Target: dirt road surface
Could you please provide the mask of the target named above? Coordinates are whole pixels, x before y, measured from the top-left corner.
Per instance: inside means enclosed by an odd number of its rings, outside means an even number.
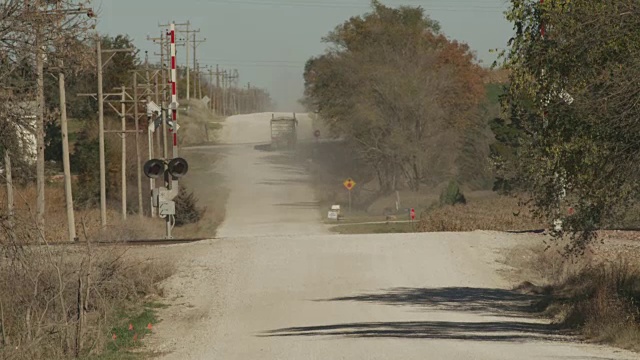
[[[164,285],[171,306],[161,312],[162,322],[156,326],[148,344],[166,359],[454,359],[637,359],[634,354],[605,347],[578,343],[575,339],[553,331],[545,322],[526,316],[527,305],[535,298],[508,290],[513,286],[500,275],[500,251],[528,239],[523,235],[509,235],[490,232],[427,234],[367,235],[338,235],[329,233],[323,225],[306,175],[302,169],[288,163],[285,155],[255,150],[252,144],[269,140],[268,123],[270,113],[230,117],[224,125],[223,138],[227,145],[196,150],[224,152],[224,160],[215,164],[230,191],[226,220],[219,232],[219,239],[188,245],[167,246],[159,250],[159,255],[179,258],[179,272]],[[302,130],[311,133],[308,118],[301,116]],[[195,191],[206,192],[206,187]]]

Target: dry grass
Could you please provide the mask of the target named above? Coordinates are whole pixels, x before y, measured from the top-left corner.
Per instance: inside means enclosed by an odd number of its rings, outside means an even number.
[[[589,338],[595,341],[613,344],[622,347],[640,351],[640,269],[637,265],[633,265],[625,258],[588,268],[555,287],[554,292],[557,298],[563,299],[566,310],[563,323],[567,326],[578,328]]]
[[[102,230],[99,209],[76,210],[77,236],[86,243],[75,246],[57,246],[51,244],[68,241],[64,193],[61,183],[49,183],[46,189],[46,237],[48,245],[42,245],[42,239],[35,226],[34,207],[36,194],[33,186],[16,189],[16,215],[13,228],[17,236],[14,240],[5,221],[0,221],[0,330],[0,358],[23,359],[65,358],[77,356],[91,356],[112,349],[111,328],[121,320],[117,315],[125,309],[131,309],[135,314],[148,299],[163,295],[157,283],[173,274],[173,264],[129,258],[124,247],[95,247],[90,244],[96,241],[160,237],[164,229],[162,220],[129,216],[128,221],[123,222],[119,213],[109,210],[108,215],[108,227]],[[6,215],[6,195],[4,185],[0,194],[0,220]]]
[[[419,230],[429,232],[453,232],[483,230],[506,231],[520,231],[544,228],[544,225],[534,218],[526,207],[519,207],[517,199],[506,197],[499,197],[495,196],[472,200],[467,205],[460,205],[435,207],[422,213]]]
[[[638,254],[622,253],[616,254],[610,251],[603,252],[592,248],[583,256],[578,258],[567,258],[560,253],[562,248],[559,244],[547,249],[542,245],[531,247],[520,247],[513,250],[508,254],[506,262],[517,270],[517,279],[526,280],[520,288],[524,290],[547,295],[537,306],[543,315],[552,317],[559,326],[577,331],[591,341],[613,345],[631,350],[640,351],[640,267],[635,259]]]
[[[78,355],[82,357],[103,353],[112,340],[111,333],[112,326],[119,320],[117,316],[123,309],[140,308],[143,302],[162,296],[162,290],[156,285],[173,273],[173,266],[169,264],[130,259],[122,248],[68,248],[44,246],[27,247],[9,244],[1,247],[0,284],[0,324],[3,331],[0,335],[0,348],[0,358],[25,359],[69,358]]]
[[[180,129],[181,143],[184,145],[195,145],[211,143],[216,143],[218,136],[217,132],[220,128],[219,122],[222,118],[215,116],[200,100],[192,100],[181,105],[186,106],[190,106],[189,111],[180,111]]]
[[[103,241],[116,241],[155,238],[161,238],[164,234],[164,221],[160,219],[153,219],[146,217],[140,217],[135,214],[129,214],[127,220],[123,222],[121,214],[111,208],[107,208],[107,228],[103,229],[100,222],[100,213],[97,208],[75,210],[77,236],[82,240]],[[45,200],[46,198],[45,231],[47,242],[55,243],[68,241],[66,206],[63,186],[59,183],[51,183],[46,187]],[[35,215],[36,191],[35,185],[25,187],[19,187],[15,189],[16,213],[17,220],[22,221],[22,229],[27,232],[22,234],[22,239],[28,242],[29,240],[38,241],[40,239],[33,238],[26,234],[34,230],[30,225],[34,223]],[[6,189],[4,185],[0,190],[0,204],[6,204]],[[0,216],[6,212],[4,205],[0,210]]]

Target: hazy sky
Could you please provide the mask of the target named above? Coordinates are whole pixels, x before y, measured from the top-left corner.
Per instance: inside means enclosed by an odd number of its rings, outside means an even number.
[[[160,57],[153,55],[160,49],[145,39],[149,36],[158,37],[161,30],[157,25],[173,21],[180,23],[190,20],[194,29],[200,29],[199,38],[207,38],[206,42],[198,46],[198,57],[202,66],[220,64],[220,68],[239,69],[240,83],[245,85],[249,82],[270,92],[282,111],[295,111],[296,102],[302,95],[303,83],[302,74],[305,61],[312,56],[322,53],[326,47],[320,39],[336,26],[352,16],[370,11],[370,0],[94,0],[94,5],[100,12],[98,31],[112,35],[127,33],[133,38],[137,47],[149,51],[151,61],[156,61]],[[443,32],[449,37],[469,44],[484,64],[488,66],[495,60],[495,54],[490,53],[489,49],[504,48],[512,32],[512,27],[504,18],[503,12],[507,9],[507,0],[432,0],[420,1],[382,0],[384,4],[391,6],[406,5],[421,5],[431,17],[441,23]],[[178,47],[179,64],[185,64],[184,47]]]

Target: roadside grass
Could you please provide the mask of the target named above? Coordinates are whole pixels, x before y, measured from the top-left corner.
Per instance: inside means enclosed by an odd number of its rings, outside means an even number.
[[[559,327],[575,331],[588,341],[615,346],[635,351],[640,351],[640,266],[636,260],[640,250],[619,252],[610,250],[604,245],[600,245],[598,249],[591,249],[583,256],[576,258],[568,258],[562,255],[561,247],[555,245],[547,249],[542,244],[535,246],[521,246],[511,250],[505,258],[505,263],[513,267],[518,281],[523,281],[517,288],[522,291],[544,295],[543,299],[533,306],[541,315],[552,319]]]
[[[157,315],[158,309],[162,309],[169,306],[156,302],[150,302],[136,308],[122,309],[117,313],[115,322],[118,324],[111,329],[111,340],[108,344],[105,352],[99,355],[86,358],[90,360],[133,359],[139,359],[151,355],[139,350],[144,346],[142,342],[146,336],[153,332],[153,328],[159,321]]]
[[[2,309],[0,320],[2,324],[0,358],[31,359],[69,358],[75,355],[81,358],[100,358],[104,355],[119,358],[127,357],[132,345],[137,345],[148,333],[145,326],[158,323],[155,313],[162,305],[151,302],[151,299],[162,299],[163,291],[159,284],[175,272],[174,263],[128,256],[127,249],[120,247],[108,247],[76,246],[72,247],[50,246],[24,246],[3,242],[0,248],[0,302]],[[134,340],[135,333],[128,338],[123,330],[131,322],[138,333]],[[115,355],[116,350],[126,355]]]

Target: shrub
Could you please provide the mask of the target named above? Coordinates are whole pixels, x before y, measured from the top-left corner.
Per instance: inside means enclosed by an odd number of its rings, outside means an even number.
[[[62,162],[63,153],[62,148],[62,134],[60,125],[55,121],[50,121],[45,124],[45,160],[60,163]]]
[[[446,189],[441,193],[440,197],[440,201],[441,205],[447,205],[466,204],[466,199],[464,195],[460,190],[459,186],[457,182],[452,180],[449,183]]]
[[[99,143],[97,138],[85,128],[79,135],[76,143],[75,150],[71,157],[72,170],[79,175],[77,185],[74,189],[75,203],[81,205],[93,206],[99,201],[100,191],[99,154]]]
[[[184,185],[180,184],[180,187],[178,195],[175,200],[176,211],[175,220],[175,226],[182,226],[199,222],[202,218],[207,208],[201,208],[197,207],[198,199],[194,196],[193,192],[188,191]]]

